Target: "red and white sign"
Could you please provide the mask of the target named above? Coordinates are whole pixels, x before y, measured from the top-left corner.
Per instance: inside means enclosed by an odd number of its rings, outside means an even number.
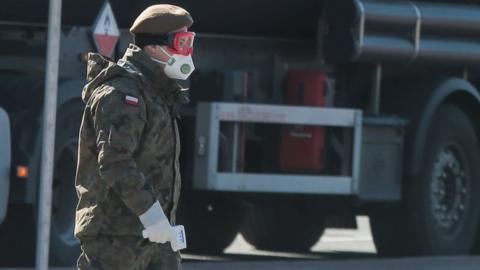
[[[110,58],[119,39],[120,34],[117,23],[114,16],[110,3],[106,1],[99,13],[97,17],[93,26],[93,30],[94,40],[96,46],[99,53]]]

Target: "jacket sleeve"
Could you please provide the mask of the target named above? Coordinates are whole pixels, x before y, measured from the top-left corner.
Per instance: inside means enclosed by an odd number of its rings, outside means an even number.
[[[152,187],[147,185],[143,174],[139,169],[133,155],[138,146],[141,139],[142,132],[146,122],[145,109],[143,101],[139,99],[137,104],[128,104],[125,99],[125,95],[117,91],[113,91],[102,97],[92,105],[91,110],[94,127],[96,135],[96,143],[100,176],[114,191],[122,200],[129,209],[135,214],[139,216],[145,212],[154,203],[155,199]]]

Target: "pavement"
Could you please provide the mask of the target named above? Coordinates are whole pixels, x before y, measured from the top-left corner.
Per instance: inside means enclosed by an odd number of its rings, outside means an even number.
[[[358,229],[353,230],[327,229],[322,237],[312,248],[309,253],[294,253],[257,250],[246,242],[241,235],[238,235],[231,245],[224,250],[225,254],[221,256],[210,256],[194,254],[183,254],[183,270],[308,270],[417,270],[480,270],[480,256],[438,257],[430,257],[387,259],[380,259],[376,257],[376,250],[371,235],[368,217],[357,217]],[[51,270],[74,270],[72,266],[67,268],[51,268]],[[0,268],[0,270],[29,270],[31,269],[7,268]]]
[[[386,259],[343,260],[339,261],[273,261],[251,262],[227,262],[205,263],[192,263],[184,264],[184,270],[218,270],[222,269],[235,270],[310,270],[394,270],[480,270],[480,257],[429,257],[427,258]]]
[[[237,261],[215,262],[187,262],[182,265],[184,270],[282,270],[480,270],[480,257],[466,257],[438,257],[416,258],[394,259],[366,259],[354,260],[322,261],[313,260],[305,261]],[[72,270],[75,268],[52,268],[52,270]],[[21,270],[16,268],[2,268],[2,270]]]

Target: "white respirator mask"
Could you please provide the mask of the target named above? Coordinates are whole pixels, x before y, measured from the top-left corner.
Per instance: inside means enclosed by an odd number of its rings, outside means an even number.
[[[165,65],[164,72],[166,76],[173,79],[186,80],[192,73],[195,69],[191,55],[171,54],[161,47],[160,48],[163,52],[171,58],[166,62],[153,58],[150,58],[154,61]]]

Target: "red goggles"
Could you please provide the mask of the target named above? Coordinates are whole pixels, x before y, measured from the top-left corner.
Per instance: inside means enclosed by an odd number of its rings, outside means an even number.
[[[161,43],[167,46],[167,50],[173,54],[190,55],[193,53],[193,44],[195,36],[195,32],[175,32],[165,36]]]

